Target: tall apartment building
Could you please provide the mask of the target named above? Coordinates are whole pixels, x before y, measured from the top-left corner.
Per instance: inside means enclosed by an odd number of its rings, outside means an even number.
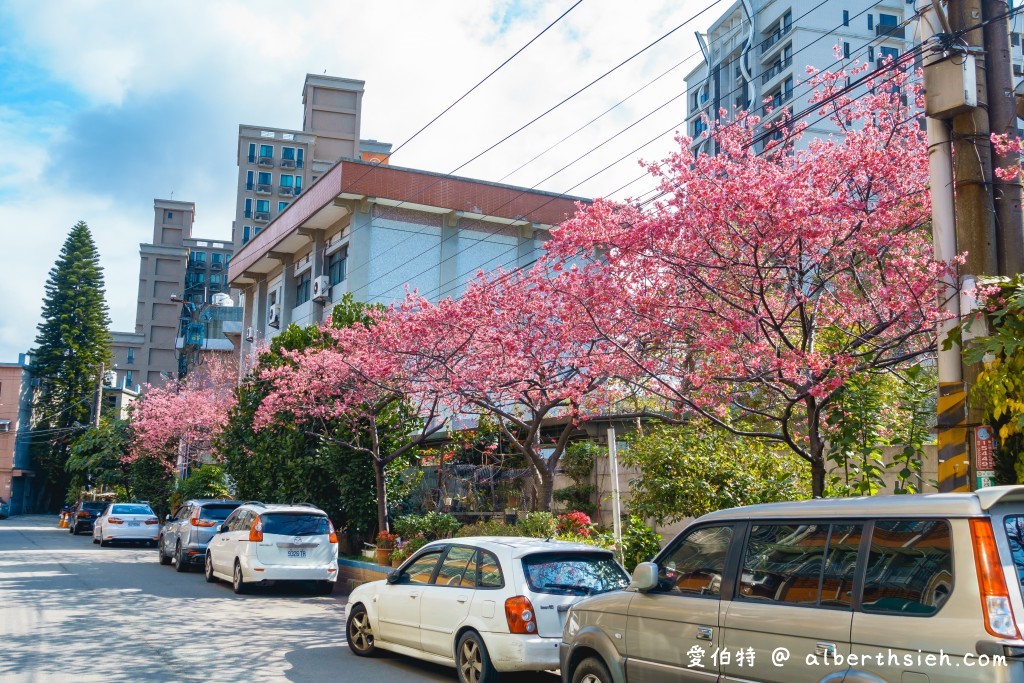
[[[767,123],[778,120],[786,109],[798,113],[807,110],[812,90],[807,83],[806,67],[834,70],[857,61],[879,68],[888,57],[898,57],[917,45],[914,0],[847,0],[842,3],[820,3],[815,0],[738,0],[703,34],[697,34],[705,60],[687,75],[687,134],[694,139],[693,149],[714,154],[713,142],[701,136],[708,126],[704,119],[715,120],[721,108],[731,113],[741,109],[757,113]],[[802,142],[837,132],[833,123],[813,110],[804,120],[809,125]],[[1020,32],[1011,35],[1014,76],[1024,76],[1024,41]],[[842,55],[837,64],[836,50]]]
[[[391,145],[374,140],[360,141],[361,109],[364,81],[321,75],[306,74],[302,97],[304,109],[302,130],[294,130],[245,125],[239,125],[238,151],[238,183],[236,215],[232,228],[232,241],[236,251],[259,233],[340,158],[359,158],[377,163],[387,163]]]
[[[190,202],[158,199],[154,201],[154,222],[152,242],[140,244],[140,263],[135,332],[113,332],[112,353],[117,378],[116,386],[131,388],[144,384],[161,384],[167,376],[176,376],[179,370],[179,360],[185,326],[192,321],[191,311],[202,310],[213,305],[216,295],[227,293],[227,266],[234,248],[227,242],[193,237],[192,230],[195,217],[195,204]],[[218,319],[241,320],[240,308],[232,318],[229,310],[218,311]],[[231,344],[220,335],[229,350]]]
[[[35,498],[35,473],[32,469],[28,435],[31,427],[31,413],[34,384],[31,377],[30,360],[26,354],[20,354],[18,362],[12,363],[0,363],[0,497],[10,503],[10,515],[34,512],[33,502]]]

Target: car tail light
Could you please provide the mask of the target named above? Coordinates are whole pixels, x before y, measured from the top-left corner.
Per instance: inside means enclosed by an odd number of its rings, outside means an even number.
[[[988,518],[976,518],[970,520],[970,525],[986,629],[990,634],[999,637],[1019,639],[1020,637],[1013,614],[1009,594],[998,553],[991,522]]]
[[[335,529],[330,519],[328,523],[329,525],[329,543],[338,543],[338,537]]]
[[[107,522],[111,524],[122,524],[124,523],[122,519],[114,517],[109,517],[111,518],[108,518]]]
[[[90,513],[86,511],[80,511],[77,513],[77,517],[82,518],[86,518],[90,516]]]
[[[156,518],[150,518],[144,522],[148,525],[154,525],[159,524],[159,520]]]
[[[248,541],[258,542],[263,542],[262,519],[257,515],[256,518],[250,530]]]
[[[517,634],[532,634],[536,633],[537,628],[534,616],[534,611],[530,600],[524,596],[515,596],[506,600],[505,605],[505,609],[507,621],[510,633]]]
[[[214,520],[203,520],[199,518],[200,510],[197,508],[193,515],[190,519],[191,526],[198,527],[206,527],[206,528],[215,526],[218,523]]]

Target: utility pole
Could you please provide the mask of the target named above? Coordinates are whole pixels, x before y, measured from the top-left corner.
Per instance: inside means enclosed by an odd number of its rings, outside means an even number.
[[[988,62],[987,86],[991,132],[1016,137],[1017,119],[1012,72],[1009,5],[1006,0],[982,0],[984,18],[986,22],[983,32]],[[1004,181],[995,176],[993,180],[992,191],[995,209],[998,262],[998,275],[1011,276],[1024,271],[1024,227],[1021,210],[1022,190],[1017,180]],[[994,157],[994,168],[1008,169],[1020,164],[1019,154],[1013,153],[1001,155],[997,153]]]
[[[92,420],[92,426],[98,428],[100,425],[100,420],[102,404],[102,390],[105,366],[102,362],[99,367],[96,389],[95,393]]]

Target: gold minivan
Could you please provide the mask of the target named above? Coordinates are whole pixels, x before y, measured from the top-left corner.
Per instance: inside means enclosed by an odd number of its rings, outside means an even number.
[[[653,561],[637,565],[628,588],[575,603],[566,616],[560,652],[562,683],[758,682],[773,683],[883,683],[1024,682],[1024,604],[1021,587],[1024,576],[1024,486],[1004,486],[967,493],[829,499],[734,508],[702,516],[678,535]]]

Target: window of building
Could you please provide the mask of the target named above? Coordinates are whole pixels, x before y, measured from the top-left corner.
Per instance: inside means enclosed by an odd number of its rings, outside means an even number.
[[[281,156],[282,160],[293,161],[296,159],[295,154],[296,150],[292,147],[282,147],[282,154]]]
[[[843,26],[849,26],[849,11],[847,10],[843,10]]]
[[[251,238],[251,227],[246,224],[243,228],[242,237],[242,241],[243,245],[248,243]]]
[[[304,151],[301,147],[296,150],[296,168],[303,168]]]
[[[272,184],[272,174],[269,172],[259,172],[257,180],[257,191],[268,191]]]
[[[278,204],[278,211],[279,213],[285,210],[289,204],[289,202],[285,201],[279,201]]]
[[[130,387],[134,385],[133,378],[133,370],[128,370],[125,374],[125,384]]]
[[[794,85],[794,81],[792,77],[787,77],[783,83],[782,90],[783,97],[783,101],[788,101],[793,97]]]
[[[878,25],[885,27],[897,27],[899,23],[898,16],[880,13],[878,19]]]
[[[127,364],[135,364],[135,348],[127,348],[126,361]]]
[[[255,163],[256,159],[256,143],[249,143],[248,148],[248,163]]]
[[[1020,45],[1020,35],[1016,33],[1012,33],[1011,36],[1011,42],[1013,46],[1017,46]]]
[[[895,61],[899,56],[899,51],[897,48],[889,47],[879,47],[880,57],[883,61],[890,57]]]
[[[214,263],[221,263],[222,261],[222,254],[220,253],[213,253],[211,256],[213,264]]]
[[[215,274],[211,274],[211,279],[210,277],[211,284],[213,284],[217,285],[221,284],[221,275],[219,274],[213,273]]]
[[[261,159],[273,159],[273,146],[271,145],[264,144],[260,146],[260,150],[259,154]]]
[[[244,211],[244,217],[248,218],[252,218],[252,198],[245,198]]]
[[[866,612],[876,612],[926,616],[938,611],[950,595],[954,580],[949,526],[944,520],[920,520],[916,521],[880,521],[875,523],[872,535],[861,608]]]
[[[873,30],[874,26],[873,19],[873,15],[869,13],[867,16],[867,24],[868,30]]]
[[[256,228],[255,226],[254,233],[252,234],[257,235],[261,233],[262,227],[257,226]]]
[[[166,214],[166,219],[168,220],[172,220],[173,218],[173,212],[168,211]]]
[[[201,251],[192,252],[192,260],[196,263],[206,263],[206,253]]]
[[[254,189],[254,170],[246,170],[246,190],[251,191]]]
[[[792,14],[789,10],[782,16],[782,24],[783,32],[786,32],[790,30],[792,25]]]
[[[300,194],[302,187],[302,176],[297,175],[294,179],[294,194],[296,195]]]
[[[347,265],[348,247],[346,246],[331,254],[328,258],[327,270],[328,270],[329,281],[332,286],[337,284],[345,280],[347,275]]]
[[[869,46],[868,48],[867,57],[868,62],[874,62],[874,55],[875,55],[873,46]]]
[[[844,41],[843,44],[843,50],[844,58],[850,58],[851,51],[850,48],[850,43]]]
[[[268,213],[270,210],[270,200],[256,200],[256,213]]]
[[[298,276],[296,284],[296,305],[300,305],[310,300],[311,296],[311,279],[310,277],[311,271],[308,269]]]
[[[294,175],[282,174],[280,177],[280,184],[282,188],[287,188],[291,189],[294,185]]]
[[[205,272],[197,272],[194,277],[194,281],[198,284],[205,283]]]

